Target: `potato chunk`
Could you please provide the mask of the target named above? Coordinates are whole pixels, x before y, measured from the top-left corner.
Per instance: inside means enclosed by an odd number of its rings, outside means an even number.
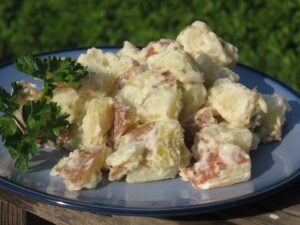
[[[138,48],[136,48],[133,44],[128,41],[125,41],[123,45],[122,49],[119,50],[117,54],[117,55],[123,57],[121,56],[126,56],[130,57],[135,60],[138,61],[139,61],[139,52],[140,52]]]
[[[89,70],[96,73],[101,72],[107,76],[111,75],[115,78],[118,75],[125,72],[137,62],[129,56],[120,54],[118,55],[114,54],[110,52],[104,53],[101,49],[92,48],[88,50],[86,54],[81,54],[78,59],[78,62],[83,65],[88,67]]]
[[[230,144],[220,144],[217,149],[203,153],[197,162],[191,167],[181,170],[180,174],[184,181],[190,181],[195,188],[208,189],[231,185],[237,183],[246,181],[250,179],[251,175],[251,164],[249,155],[244,152],[239,146]]]
[[[115,89],[115,78],[121,74],[129,70],[133,66],[138,64],[138,62],[130,57],[126,55],[121,55],[123,54],[118,55],[111,53],[103,53],[101,49],[92,48],[87,50],[87,54],[81,54],[78,59],[78,62],[84,66],[88,67],[89,73],[90,71],[89,78],[95,87],[103,92],[107,94],[111,94]]]
[[[59,176],[63,178],[65,183],[68,190],[80,190],[84,188],[89,188],[87,189],[95,188],[102,179],[101,169],[107,154],[111,152],[111,150],[104,146],[97,146],[95,147],[72,151],[69,156],[61,159],[57,165],[52,168],[51,173],[52,176]]]
[[[65,147],[72,150],[101,144],[105,144],[107,141],[107,132],[109,131],[113,124],[114,113],[113,108],[113,101],[111,97],[107,97],[100,95],[97,97],[90,98],[82,104],[78,104],[77,115],[82,118],[79,123],[71,125],[68,139],[65,144]]]
[[[102,144],[105,144],[105,137],[108,130],[112,127],[113,121],[113,100],[109,97],[99,97],[91,100],[88,104],[86,113],[82,121],[82,146],[90,146]]]
[[[207,55],[203,53],[196,58],[197,65],[200,71],[204,73],[205,85],[207,87],[211,87],[216,80],[222,78],[227,78],[234,82],[238,82],[239,80],[239,75],[230,69],[224,66],[221,66],[217,64]]]
[[[122,102],[121,100],[116,98],[113,105],[114,109],[114,116],[115,114],[114,123],[114,128],[113,139],[116,140],[121,136],[129,129],[134,126],[137,122],[136,114],[135,110],[131,107],[123,103]]]
[[[140,62],[146,63],[147,59],[151,56],[162,52],[166,51],[169,45],[173,44],[175,42],[174,40],[166,39],[161,39],[157,41],[152,41],[144,48],[140,51],[139,58],[142,61]]]
[[[198,132],[196,134],[193,147],[192,148],[193,153],[195,158],[199,159],[203,153],[210,151],[217,148],[219,144],[231,144],[239,146],[243,150],[248,153],[252,147],[252,143],[254,138],[252,132],[246,128],[236,127],[226,123],[220,123],[218,124],[210,124],[206,126]]]
[[[138,108],[138,113],[140,120],[144,122],[148,122],[154,120],[177,119],[181,108],[181,101],[182,96],[181,91],[177,88],[175,84],[170,85],[160,85],[151,92],[145,99],[140,108]]]
[[[92,48],[88,49],[86,54],[81,54],[79,57],[77,61],[82,65],[87,67],[89,71],[89,79],[92,80],[93,85],[98,89],[105,93],[111,93],[114,88],[114,75],[113,75],[111,70],[109,67],[109,63],[105,56],[105,55],[100,49]]]
[[[147,65],[149,66],[150,70],[154,70],[163,69],[170,73],[172,75],[179,81],[186,83],[203,83],[204,80],[203,75],[199,70],[194,59],[187,53],[185,52],[180,44],[175,42],[167,46],[166,50],[159,53],[149,56],[147,60]]]
[[[202,83],[194,83],[190,84],[183,84],[183,90],[182,95],[183,95],[182,99],[183,105],[182,109],[180,113],[180,119],[181,123],[183,123],[193,121],[193,119],[197,111],[205,104],[206,100],[207,93],[206,89]]]
[[[153,120],[170,119],[177,119],[182,106],[181,103],[182,94],[180,89],[177,88],[176,80],[172,77],[164,76],[160,74],[148,71],[145,72],[134,77],[116,94],[116,98],[125,106],[128,106],[130,112],[135,114],[137,118],[137,121],[146,122]]]
[[[257,149],[260,142],[268,142],[281,139],[282,127],[285,121],[285,113],[290,109],[286,99],[276,95],[261,95],[254,87],[252,90],[238,83],[240,77],[232,69],[238,60],[238,48],[220,38],[204,22],[196,21],[179,33],[176,40],[162,39],[151,42],[141,50],[126,40],[120,51],[116,49],[111,52],[94,48],[88,49],[86,53],[80,55],[77,62],[87,68],[89,75],[82,79],[78,88],[72,88],[64,82],[56,82],[52,101],[57,103],[61,108],[62,113],[68,114],[68,126],[59,132],[56,144],[72,151],[69,156],[61,159],[51,171],[51,175],[60,175],[68,190],[80,190],[84,188],[94,188],[102,179],[101,169],[108,171],[108,181],[118,181],[122,179],[129,183],[147,182],[173,178],[179,173],[183,180],[191,182],[195,188],[208,189],[226,186],[250,179],[251,173],[250,151]],[[29,100],[36,100],[42,95],[42,91],[32,84],[22,80],[19,84],[24,87],[17,101],[22,105]],[[22,117],[22,106],[14,114],[20,122],[19,127],[26,127]],[[196,162],[190,163],[192,154]]]
[[[290,110],[290,107],[288,103],[283,97],[276,95],[263,95],[263,98],[266,102],[268,107],[268,111],[261,124],[259,128],[258,127],[258,132],[261,138],[264,143],[270,142],[274,140],[281,140],[282,131],[282,127],[285,121],[285,113]]]
[[[137,76],[133,77],[121,90],[117,92],[116,97],[122,99],[124,103],[129,105],[132,106],[136,106],[141,105],[144,100],[148,94],[150,92],[154,90],[152,89],[164,81],[164,77],[163,76],[157,73],[152,72],[148,71],[145,71]]]
[[[106,163],[110,167],[109,180],[118,180],[126,175],[126,181],[130,183],[134,183],[151,181],[172,178],[174,178],[180,169],[189,165],[190,155],[189,151],[184,144],[183,137],[183,131],[177,120],[163,120],[146,123],[137,127],[120,138],[115,152],[107,158]]]
[[[122,88],[128,83],[130,79],[146,71],[146,66],[140,65],[133,65],[132,67],[123,73],[119,75],[116,79],[116,84],[117,88]]]
[[[195,21],[193,24],[187,27],[182,31],[180,33],[177,37],[177,41],[184,46],[184,50],[192,55],[196,59],[203,53],[207,55],[218,65],[229,67],[233,67],[238,60],[238,49],[230,43],[226,42],[220,38],[208,27],[206,23],[199,21]]]
[[[212,108],[210,107],[204,107],[198,111],[195,116],[194,119],[195,124],[199,130],[211,124],[215,124],[217,123],[217,119],[216,119]]]
[[[78,99],[76,105],[76,111],[75,111],[77,119],[76,123],[77,125],[81,125],[83,117],[85,116],[87,109],[87,107],[90,101],[95,98],[107,96],[105,95],[107,94],[97,87],[93,81],[93,79],[87,79],[83,81],[81,86],[78,90]]]
[[[221,123],[219,124],[209,124],[203,127],[196,135],[194,144],[192,148],[193,154],[197,162],[191,167],[181,170],[180,174],[183,180],[191,182],[194,187],[205,189],[208,189],[225,186],[240,182],[247,181],[251,175],[251,165],[249,156],[247,153],[253,148],[257,148],[257,141],[256,136],[249,129],[245,128],[236,127],[226,123]]]
[[[76,114],[77,104],[79,97],[78,91],[71,87],[58,87],[54,89],[53,94],[52,101],[57,103],[61,108],[61,112],[69,115],[67,119],[69,123],[77,123],[79,119],[77,113]]]
[[[242,85],[237,83],[234,83],[228,79],[220,79],[215,82],[213,86],[210,90],[208,95],[208,99],[210,104],[227,122],[237,126],[253,128],[260,124],[263,117],[267,111],[267,107],[265,102],[261,96],[256,90],[257,89],[250,90]]]

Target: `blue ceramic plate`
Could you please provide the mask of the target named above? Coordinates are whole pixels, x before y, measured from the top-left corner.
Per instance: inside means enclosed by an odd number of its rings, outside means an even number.
[[[65,189],[64,185],[60,179],[49,175],[50,170],[65,153],[57,150],[49,151],[42,149],[39,154],[30,161],[30,168],[27,174],[14,169],[14,165],[2,143],[0,147],[0,186],[25,196],[56,205],[88,211],[115,214],[140,215],[153,215],[157,216],[168,215],[177,215],[208,212],[233,206],[262,197],[286,185],[299,176],[300,172],[300,154],[298,141],[300,137],[300,96],[282,83],[262,73],[242,65],[237,65],[235,71],[240,75],[242,83],[250,88],[256,87],[262,93],[271,94],[275,93],[284,96],[292,107],[292,111],[287,114],[287,120],[283,132],[283,141],[264,145],[260,145],[258,150],[251,153],[252,163],[252,177],[250,181],[212,190],[195,190],[190,183],[184,182],[179,178],[154,182],[138,184],[128,184],[124,182],[109,182],[105,179],[96,189],[71,192]],[[9,91],[10,83],[17,80],[27,80],[37,83],[32,78],[16,71],[14,64],[6,64],[0,68],[0,83]],[[85,48],[76,50],[64,51],[51,53],[52,55],[77,57],[81,53],[86,52]],[[104,48],[105,51],[116,51],[118,48]]]

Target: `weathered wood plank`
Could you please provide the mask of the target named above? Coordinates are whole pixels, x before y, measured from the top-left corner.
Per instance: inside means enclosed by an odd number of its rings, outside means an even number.
[[[88,224],[92,225],[96,224],[105,225],[119,224],[130,225],[151,225],[155,224],[160,225],[194,225],[198,224],[203,225],[211,225],[224,224],[231,225],[235,224],[240,225],[254,225],[258,224],[273,225],[300,224],[300,181],[286,190],[259,201],[242,206],[205,215],[199,215],[171,218],[164,218],[142,217],[107,215],[84,212],[68,209],[47,204],[23,197],[5,190],[0,189],[0,199],[10,202],[17,206],[42,218],[55,224],[66,225],[70,224],[75,225],[79,225]]]
[[[118,216],[116,217],[121,217],[133,225],[221,225],[219,224],[227,225],[231,225],[233,224],[226,221],[217,219],[216,217],[208,219],[204,217],[200,218],[199,216],[196,220],[183,219],[175,218],[163,218],[143,217],[133,217],[125,216],[127,217],[122,216]]]
[[[198,224],[203,225],[215,225],[220,224],[220,220],[216,219],[215,220],[211,219],[207,221],[204,217],[200,220],[198,219],[194,221],[190,220],[186,220],[161,218],[140,217],[118,216],[114,216],[99,214],[95,214],[87,212],[79,212],[75,210],[68,209],[55,206],[47,204],[30,199],[28,199],[12,193],[6,190],[0,190],[0,198],[13,202],[17,205],[21,207],[25,210],[34,214],[50,222],[57,224],[66,225],[70,224],[75,225],[89,224],[91,225],[95,224],[106,225],[114,224],[135,225],[139,224],[146,225],[151,225],[155,224],[162,225],[194,225]],[[224,221],[223,220],[222,224],[231,224]]]
[[[272,197],[267,199],[266,204],[267,205],[274,208],[279,209],[289,214],[300,218],[300,182],[297,182],[292,186],[285,191],[276,195],[272,198]]]
[[[135,225],[139,224],[144,225],[151,225],[155,224],[162,225],[194,225],[198,224],[203,225],[216,225],[221,223],[218,219],[213,220],[207,220],[203,219],[199,220],[184,220],[176,219],[158,218],[144,217],[122,216],[114,216],[99,214],[95,214],[87,212],[81,212],[74,210],[59,207],[47,204],[23,197],[12,193],[6,190],[0,190],[0,198],[5,200],[10,201],[27,211],[32,213],[46,220],[55,224],[64,225],[70,225],[68,224],[77,225],[87,224],[92,225],[111,225],[115,224],[130,225]],[[224,221],[222,224],[231,224]]]
[[[273,224],[277,225],[296,224],[300,224],[300,187],[300,182],[297,182],[285,190],[253,203],[221,211],[213,213],[212,215],[232,224],[252,225],[259,224],[266,224],[270,225]],[[190,219],[197,220],[198,216],[194,216]]]
[[[26,225],[26,211],[23,210],[6,201],[4,201],[0,199],[0,225]]]
[[[234,224],[241,225],[252,225],[256,224],[271,225],[277,225],[296,224],[300,224],[300,219],[281,210],[269,210],[260,208],[253,205],[246,205],[248,206],[238,207],[233,211],[232,210],[228,211],[219,212],[218,214],[224,218],[225,220]]]
[[[112,219],[112,217],[110,216],[98,214],[94,214],[86,212],[81,212],[69,209],[58,207],[40,202],[30,199],[25,198],[18,195],[13,195],[7,191],[1,189],[0,194],[0,199],[4,199],[4,200],[13,202],[17,205],[23,209],[44,219],[55,224],[68,225],[70,224],[75,225],[91,224],[89,225],[97,224],[102,225],[123,224],[125,225],[130,224],[116,218]]]
[[[256,202],[239,207],[234,208],[219,212],[215,212],[227,221],[236,224],[272,224],[277,225],[296,224],[300,224],[300,182],[297,182],[288,188],[280,192],[275,194]]]

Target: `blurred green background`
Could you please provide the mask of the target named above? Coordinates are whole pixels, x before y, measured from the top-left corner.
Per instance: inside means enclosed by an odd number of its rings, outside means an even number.
[[[10,60],[25,54],[31,54],[54,50],[77,47],[113,45],[122,45],[124,40],[129,40],[135,44],[141,46],[152,40],[163,38],[175,38],[180,31],[195,20],[204,20],[222,38],[238,46],[240,54],[240,62],[256,68],[280,79],[300,92],[300,65],[299,61],[300,43],[300,0],[290,1],[273,0],[267,1],[258,0],[250,1],[191,1],[187,4],[180,0],[166,1],[143,1],[135,0],[127,1],[109,0],[98,1],[50,0],[46,1],[26,0],[1,0],[0,5],[0,63]]]

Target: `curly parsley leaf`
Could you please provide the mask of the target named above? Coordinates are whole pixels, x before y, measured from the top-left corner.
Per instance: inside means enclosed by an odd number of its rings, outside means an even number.
[[[43,95],[37,100],[28,101],[21,105],[18,104],[18,100],[21,98],[24,87],[16,82],[12,84],[12,92],[10,94],[0,86],[0,110],[2,113],[0,117],[0,131],[1,137],[12,158],[16,160],[15,164],[16,168],[23,169],[27,169],[29,157],[37,154],[38,150],[37,144],[43,144],[49,141],[56,142],[61,131],[65,129],[69,126],[67,119],[68,115],[61,112],[61,108],[56,103],[49,101],[53,94],[53,89],[62,83],[69,85],[74,88],[79,88],[82,79],[87,76],[88,72],[85,68],[69,57],[63,59],[53,56],[43,59],[31,56],[26,56],[19,58],[16,62],[16,66],[18,70],[44,81]]]
[[[53,56],[49,56],[46,58],[42,58],[31,56],[24,56],[17,59],[16,64],[16,68],[20,71],[24,73],[28,74],[36,78],[43,80],[44,84],[44,95],[51,97],[53,89],[55,88],[57,83],[66,83],[72,87],[76,88],[80,87],[80,82],[83,78],[87,76],[88,72],[87,69],[78,63],[70,57],[62,58]]]
[[[21,169],[28,169],[28,163],[29,155],[35,156],[38,151],[36,143],[43,144],[50,140],[55,143],[61,130],[66,128],[69,122],[65,119],[69,116],[61,113],[61,110],[57,103],[52,102],[48,102],[46,98],[42,98],[36,101],[28,101],[21,107],[15,103],[20,91],[22,91],[22,87],[18,86],[17,84],[13,84],[13,91],[11,95],[2,88],[0,88],[0,108],[3,113],[0,119],[0,130],[4,144],[7,148],[12,158],[16,159],[15,167]],[[21,110],[21,120],[16,115],[16,110]]]
[[[20,86],[15,82],[11,84],[12,89],[12,93],[10,95],[4,88],[0,87],[0,110],[1,112],[10,114],[17,110],[19,107],[19,106],[16,102],[19,97],[20,97],[20,91],[24,88]]]

